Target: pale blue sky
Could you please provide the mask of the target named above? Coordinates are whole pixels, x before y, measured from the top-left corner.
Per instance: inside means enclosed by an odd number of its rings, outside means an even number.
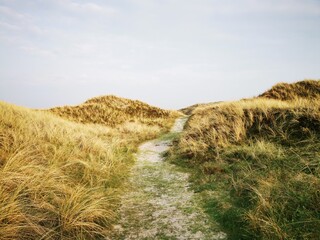
[[[28,107],[45,108],[54,106],[78,104],[94,96],[113,94],[124,97],[141,100],[160,107],[176,109],[196,103],[236,99],[255,96],[279,82],[292,82],[309,78],[320,79],[320,0],[314,0],[130,0],[0,0],[0,100]]]

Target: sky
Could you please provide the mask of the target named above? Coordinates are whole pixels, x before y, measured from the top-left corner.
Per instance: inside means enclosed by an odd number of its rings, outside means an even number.
[[[256,96],[268,89],[277,82],[293,82],[306,79],[320,79],[320,0],[147,0],[0,0],[0,100],[22,106],[34,108],[47,108],[64,105],[77,105],[92,97],[110,94],[143,101],[166,109],[177,109],[197,103],[234,100]]]

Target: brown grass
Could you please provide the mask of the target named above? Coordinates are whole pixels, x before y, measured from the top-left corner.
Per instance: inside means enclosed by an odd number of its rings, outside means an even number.
[[[85,123],[91,123],[100,124],[113,127],[128,122],[137,122],[149,125],[157,125],[161,127],[168,127],[168,122],[162,120],[177,116],[176,112],[161,109],[157,107],[154,107],[140,101],[121,98],[114,96],[103,96],[90,99],[78,106],[69,106],[53,108],[49,110],[51,112],[59,116],[76,122]]]
[[[228,230],[230,238],[265,239],[318,239],[320,235],[319,227],[320,199],[319,191],[320,187],[320,108],[319,81],[306,81],[293,84],[281,84],[257,98],[233,102],[227,102],[200,106],[193,110],[184,134],[178,142],[175,149],[184,160],[177,161],[197,170],[194,177],[196,182],[197,191],[209,191],[220,192],[221,197],[214,196],[205,200],[206,210]]]
[[[117,127],[113,128],[99,124],[89,123],[85,125],[60,118],[48,112],[32,110],[0,102],[0,239],[91,239],[104,238],[117,216],[115,211],[119,203],[119,197],[121,193],[121,187],[133,162],[133,154],[140,142],[157,136],[168,129],[176,117],[177,113],[162,110],[158,110],[159,115],[154,115],[155,108],[142,104],[144,111],[150,110],[148,124],[143,124],[144,116],[138,112],[138,115],[122,113],[121,122],[115,114],[108,117],[111,126],[117,121]],[[92,115],[103,115],[99,111],[106,113],[112,112],[106,103],[95,109],[90,107],[86,110],[83,106],[75,113],[80,114],[87,110],[88,115],[84,114],[83,119],[88,119]],[[132,103],[128,100],[122,100],[128,104]],[[66,107],[60,111],[65,114]]]
[[[270,99],[285,100],[283,101],[289,100],[302,99],[300,98],[311,99],[318,99],[320,96],[320,81],[314,80],[305,80],[303,81],[297,82],[292,84],[284,83],[280,83],[276,85],[269,90],[265,92],[258,97],[261,97]]]

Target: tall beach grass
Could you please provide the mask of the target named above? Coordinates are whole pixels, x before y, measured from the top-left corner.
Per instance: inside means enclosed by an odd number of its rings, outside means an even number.
[[[127,115],[119,123],[116,116],[111,116],[110,124],[102,122],[97,124],[89,119],[85,124],[61,118],[47,111],[32,110],[0,102],[0,239],[104,239],[116,218],[116,211],[122,191],[121,187],[134,160],[132,155],[140,142],[157,136],[163,132],[168,130],[177,113],[167,111],[167,115],[161,115],[154,116],[155,123],[143,123],[144,116],[140,115],[136,116]],[[87,109],[90,116],[99,115],[104,105],[105,112],[109,112],[108,105],[100,104],[100,109]],[[149,111],[146,104],[144,111]],[[78,116],[84,119],[86,115]],[[130,101],[126,100],[127,104],[130,105]],[[149,110],[155,110],[151,106]]]
[[[278,84],[270,90],[256,98],[237,101],[200,105],[192,109],[192,114],[187,124],[185,132],[172,150],[172,159],[178,164],[186,166],[193,171],[194,188],[197,192],[201,192],[205,209],[213,219],[219,221],[229,234],[230,239],[320,239],[320,233],[320,128],[320,81],[313,81],[309,80],[291,84]]]

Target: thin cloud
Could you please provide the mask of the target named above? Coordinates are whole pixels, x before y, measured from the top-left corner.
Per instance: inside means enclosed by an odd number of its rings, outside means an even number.
[[[83,3],[81,3],[73,1],[66,1],[60,0],[54,2],[58,2],[59,5],[68,10],[81,13],[91,13],[95,14],[112,15],[116,13],[116,10],[113,8],[109,6],[99,4],[91,2]]]
[[[38,26],[34,24],[31,24],[27,26],[27,30],[35,34],[40,35],[45,35],[49,33],[49,30],[46,29]]]
[[[3,15],[7,16],[8,17],[20,20],[25,19],[26,17],[25,15],[18,12],[6,6],[0,6],[0,14]]]
[[[95,48],[97,48],[96,44],[86,43],[82,43],[84,44],[77,44],[75,45],[76,49],[79,54],[91,54],[95,53],[97,49]]]
[[[16,31],[21,29],[20,27],[13,24],[11,24],[4,22],[0,21],[0,29],[3,28],[9,30],[11,30]]]
[[[54,51],[46,49],[44,49],[34,46],[23,46],[19,48],[21,49],[27,53],[31,54],[32,55],[40,56],[45,57],[53,57],[57,55],[58,54]]]
[[[270,12],[286,14],[293,14],[314,15],[319,15],[320,13],[320,7],[319,2],[307,0],[306,1],[294,0],[280,0],[266,1],[262,2],[257,0],[249,0],[248,2],[248,6],[251,11],[266,12]]]
[[[266,14],[284,14],[315,15],[320,15],[320,6],[318,1],[308,0],[303,1],[297,0],[268,0],[270,1],[252,0],[232,1],[205,1],[205,3],[199,6],[199,4],[191,3],[190,4],[192,7],[194,4],[195,8],[193,9],[201,10],[204,12],[209,12],[219,14],[225,14],[229,15],[238,14],[257,14],[261,13]]]

